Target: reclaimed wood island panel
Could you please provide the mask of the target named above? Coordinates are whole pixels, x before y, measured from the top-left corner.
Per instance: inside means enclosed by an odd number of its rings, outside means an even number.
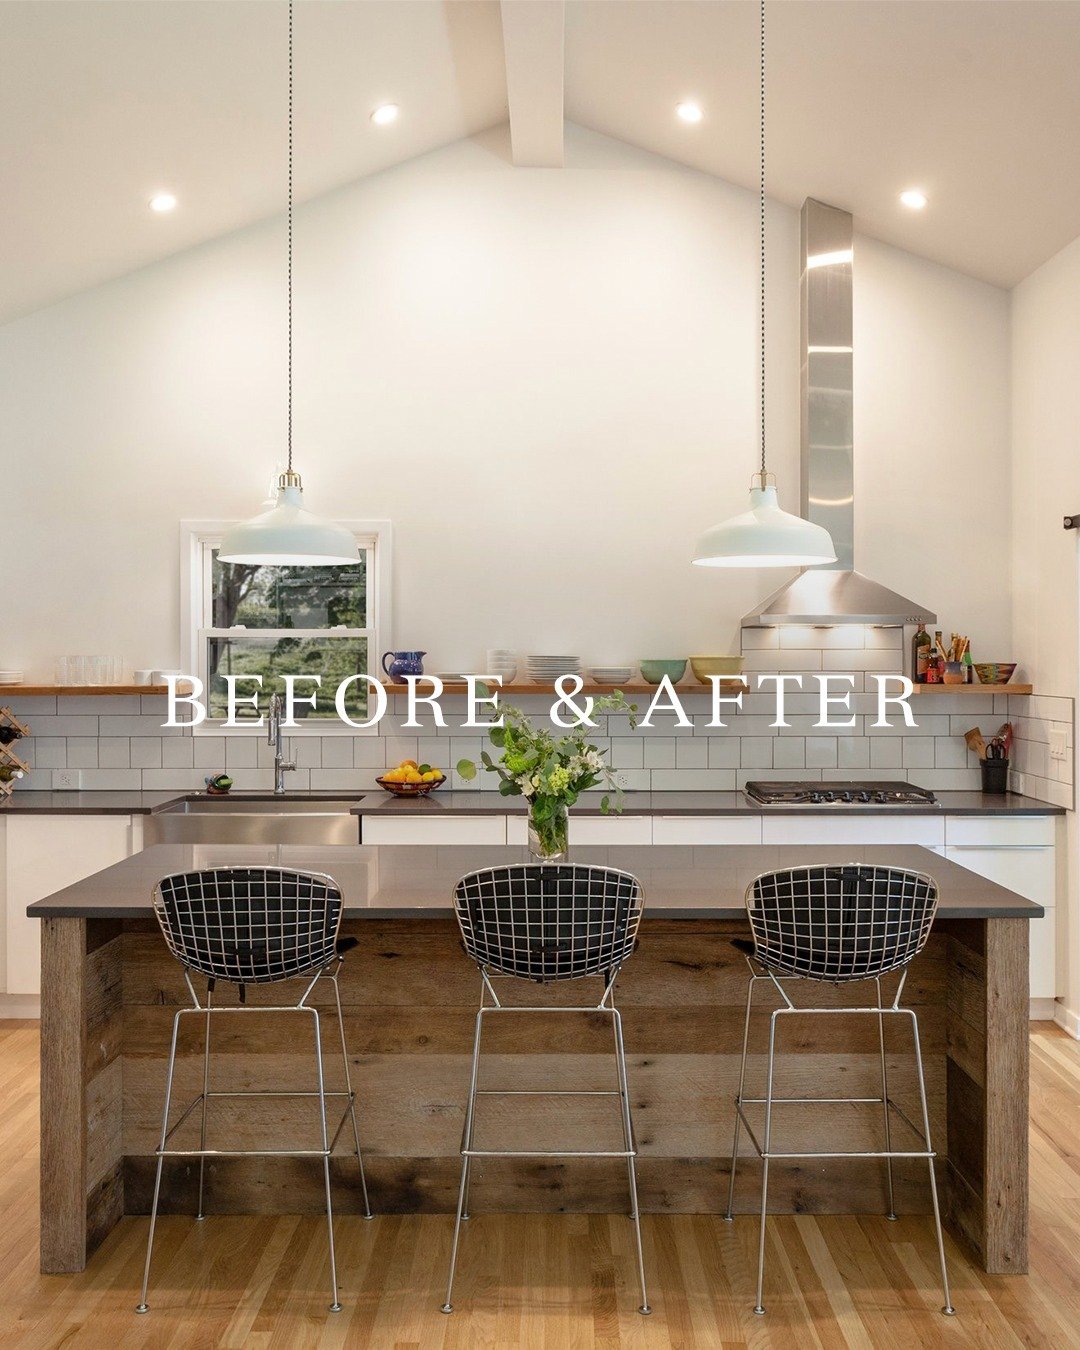
[[[372,1202],[377,1212],[453,1211],[479,979],[462,951],[448,898],[462,871],[525,857],[519,849],[164,845],[151,848],[30,907],[42,923],[42,1035],[41,1264],[44,1272],[78,1271],[121,1215],[148,1213],[173,1014],[188,1001],[180,969],[168,954],[151,912],[150,893],[160,876],[194,867],[259,863],[331,873],[346,894],[343,930],[360,939],[343,967],[342,996]],[[662,847],[576,848],[573,860],[623,867],[641,877],[647,897],[640,945],[619,980],[638,1146],[641,1204],[647,1212],[722,1212],[725,1205],[747,968],[730,939],[748,934],[742,896],[753,875],[783,865],[861,861],[919,868],[936,876],[942,894],[934,933],[910,971],[903,1002],[918,1009],[946,1221],[990,1273],[1022,1272],[1027,1267],[1027,923],[1041,908],[919,847]],[[495,1019],[484,1041],[488,1086],[610,1086],[610,1019]],[[503,1210],[618,1211],[625,1207],[625,1172],[604,1159],[488,1159],[474,1170],[474,1206]],[[879,1090],[877,1027],[867,1018],[792,1019],[782,1026],[777,1090],[789,1095],[870,1095]],[[213,1088],[313,1086],[312,1053],[291,1019],[265,1017],[214,1027]],[[319,1169],[304,1158],[209,1159],[207,1164],[208,1212],[319,1213],[324,1203]],[[774,1212],[885,1213],[884,1164],[877,1159],[773,1163],[769,1194]],[[556,1098],[525,1113],[513,1098],[495,1099],[478,1125],[493,1146],[580,1147],[619,1130],[606,1098]],[[258,1104],[216,1101],[211,1108],[210,1144],[249,1146],[256,1137],[282,1147],[304,1146],[316,1124],[311,1103],[270,1100]],[[792,1107],[775,1123],[789,1147],[878,1147],[881,1108]],[[885,1019],[891,1095],[916,1115],[912,1049],[901,1019]],[[186,1104],[201,1088],[201,1025],[182,1018],[174,1103]],[[194,1213],[197,1167],[182,1158],[165,1163],[161,1211]],[[896,1162],[898,1211],[930,1212],[924,1163]],[[361,1212],[356,1164],[345,1155],[335,1162],[336,1210]],[[756,1208],[759,1167],[750,1159],[738,1170],[737,1209]],[[752,1023],[752,1068],[762,1073],[770,1004],[763,998]],[[815,987],[830,1002],[860,1001],[852,987]],[[340,1077],[330,1035],[324,1038],[328,1087]],[[543,996],[572,1002],[577,991],[556,985]],[[253,987],[250,1002],[273,1001],[270,989]]]

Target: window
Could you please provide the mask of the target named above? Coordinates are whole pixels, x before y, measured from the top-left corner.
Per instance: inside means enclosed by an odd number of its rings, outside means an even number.
[[[389,621],[390,522],[345,522],[358,539],[358,563],[323,567],[283,567],[224,563],[217,554],[224,527],[220,522],[184,522],[182,526],[182,608],[185,626],[185,671],[198,675],[203,684],[208,717],[199,730],[218,730],[227,715],[226,675],[262,675],[261,697],[284,691],[283,675],[321,675],[321,688],[302,680],[295,685],[298,699],[317,691],[316,708],[300,703],[294,712],[301,727],[321,734],[349,730],[337,717],[334,699],[339,682],[357,674],[377,674],[381,652],[391,645]],[[367,716],[367,686],[359,681],[347,692],[346,711],[358,722]],[[252,705],[238,704],[237,721],[257,721],[259,714]],[[259,686],[241,681],[237,686],[238,698],[255,692]]]

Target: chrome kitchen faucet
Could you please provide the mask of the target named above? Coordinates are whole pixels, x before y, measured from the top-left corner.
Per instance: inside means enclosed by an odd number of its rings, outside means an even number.
[[[274,748],[274,795],[285,795],[284,774],[288,771],[296,771],[296,762],[286,761],[284,757],[282,731],[282,711],[280,695],[275,693],[270,697],[268,713],[268,744]]]

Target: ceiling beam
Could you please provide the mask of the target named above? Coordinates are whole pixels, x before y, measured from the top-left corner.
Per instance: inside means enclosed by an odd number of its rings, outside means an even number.
[[[501,0],[501,9],[512,153],[515,165],[523,167],[562,167],[564,159],[564,0]]]

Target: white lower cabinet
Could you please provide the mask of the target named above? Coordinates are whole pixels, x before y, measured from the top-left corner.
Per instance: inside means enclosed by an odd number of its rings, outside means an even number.
[[[947,819],[944,855],[951,861],[1043,906],[1046,912],[1042,918],[1029,921],[1029,999],[1043,1002],[1043,1007],[1032,1006],[1032,1015],[1047,1015],[1046,1003],[1056,998],[1056,817],[1030,817],[1014,820],[991,817]]]
[[[4,911],[3,992],[10,995],[37,995],[40,990],[40,920],[26,917],[27,906],[126,858],[142,847],[142,816],[117,815],[12,815],[0,822],[3,835],[2,872]]]
[[[473,816],[451,815],[382,816],[373,814],[362,817],[361,837],[363,844],[382,845],[501,845],[507,842],[507,816],[495,814]]]

